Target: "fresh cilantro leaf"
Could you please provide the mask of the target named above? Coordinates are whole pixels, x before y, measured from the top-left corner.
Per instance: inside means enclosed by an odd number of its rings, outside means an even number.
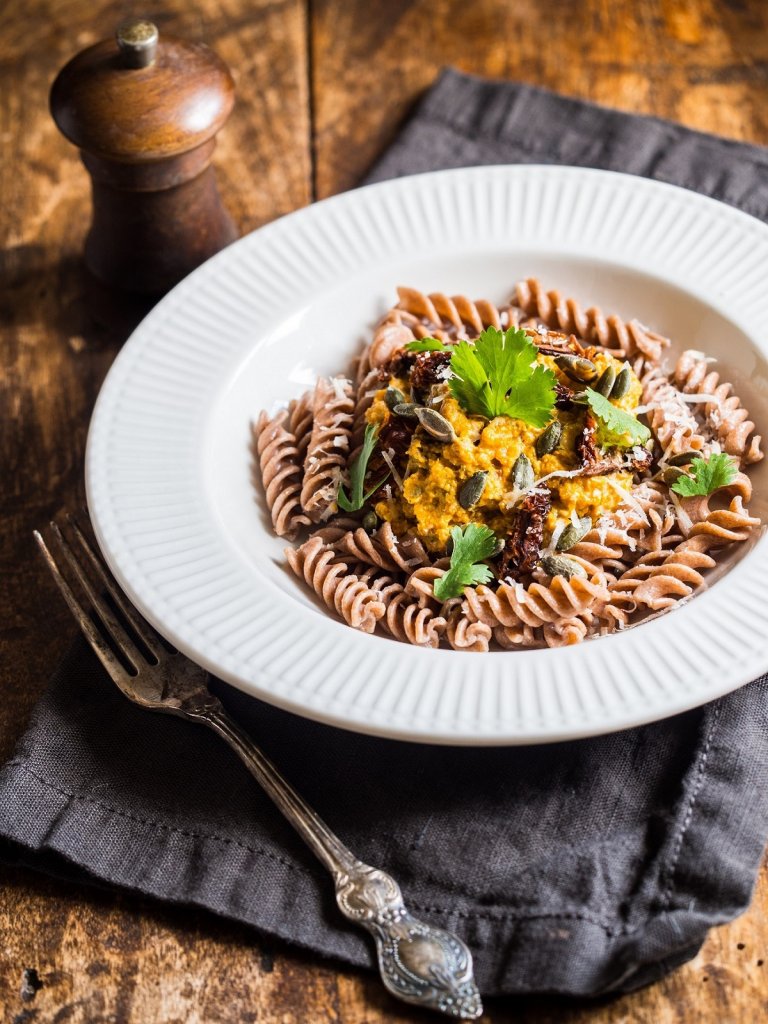
[[[543,427],[550,421],[555,401],[555,374],[542,365],[536,365],[538,349],[522,330],[510,329],[505,332],[491,327],[482,332],[474,344],[462,341],[454,348],[451,360],[451,369],[454,375],[449,382],[451,393],[467,412],[491,418],[502,415],[521,420],[533,426]]]
[[[344,510],[349,512],[358,511],[387,478],[388,473],[366,493],[364,493],[364,483],[369,460],[377,441],[377,424],[368,424],[365,429],[364,441],[360,453],[350,466],[350,494],[348,498],[343,486],[340,482],[337,498],[337,504]]]
[[[738,472],[738,467],[735,461],[730,455],[724,453],[712,454],[706,459],[699,457],[693,459],[689,465],[690,473],[682,475],[671,485],[671,489],[683,497],[699,496],[708,495],[720,487],[726,486],[733,482]]]
[[[588,387],[584,393],[590,406],[597,419],[596,439],[602,447],[623,447],[628,448],[644,444],[651,436],[649,428],[638,421],[635,417],[614,405],[606,397]]]
[[[437,351],[450,351],[453,346],[447,346],[442,342],[435,338],[427,337],[409,342],[404,347],[406,351],[420,353],[418,352]]]
[[[489,582],[493,577],[493,573],[489,566],[482,564],[482,560],[491,556],[496,549],[497,543],[495,535],[491,529],[484,525],[470,523],[463,530],[457,525],[450,530],[453,543],[449,570],[441,577],[434,581],[433,590],[437,599],[441,601],[462,595],[465,587]]]
[[[451,370],[454,375],[450,380],[449,387],[452,394],[466,411],[492,418],[493,414],[490,410],[486,394],[490,392],[490,385],[485,370],[475,354],[474,346],[463,340],[457,345],[451,359]]]

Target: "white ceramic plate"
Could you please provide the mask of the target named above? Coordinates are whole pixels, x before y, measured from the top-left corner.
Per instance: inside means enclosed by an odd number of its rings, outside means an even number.
[[[230,683],[266,701],[337,726],[396,738],[456,744],[526,743],[589,736],[661,718],[729,692],[768,668],[768,546],[763,538],[706,591],[672,612],[631,630],[566,649],[477,654],[419,649],[352,630],[329,615],[291,574],[250,478],[249,423],[261,408],[300,394],[320,374],[344,371],[376,320],[395,300],[396,284],[504,301],[521,277],[537,276],[548,286],[649,324],[674,339],[675,350],[694,346],[716,357],[725,379],[733,380],[756,421],[768,427],[768,287],[768,228],[725,205],[665,184],[588,169],[518,166],[454,170],[398,180],[345,194],[288,216],[242,239],[197,270],[159,304],[129,339],[103,386],[90,427],[86,471],[89,507],[100,544],[119,581],[142,612],[181,650]],[[754,471],[754,512],[768,519],[768,470],[763,462]]]

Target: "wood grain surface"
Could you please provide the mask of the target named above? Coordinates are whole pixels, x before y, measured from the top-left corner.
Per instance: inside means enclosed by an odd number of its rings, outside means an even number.
[[[47,109],[47,93],[55,73],[75,51],[112,33],[118,21],[130,14],[152,15],[162,31],[211,44],[230,66],[237,84],[236,108],[220,137],[215,162],[222,196],[242,231],[356,183],[395,133],[414,102],[444,64],[491,76],[519,79],[626,109],[674,118],[691,126],[768,144],[768,6],[760,0],[475,0],[393,0],[381,4],[352,0],[161,0],[149,6],[113,0],[8,0],[0,8],[0,277],[2,524],[0,536],[0,760],[9,756],[50,673],[74,634],[74,627],[33,551],[30,531],[62,507],[83,501],[82,462],[88,419],[99,386],[127,331],[121,310],[95,306],[79,261],[89,217],[88,180],[75,152],[56,131]],[[127,894],[94,890],[5,865],[0,868],[0,1020],[12,1022],[257,1022],[261,1024],[413,1022],[435,1019],[392,1003],[373,976],[308,958],[209,914],[167,907]],[[493,1001],[484,1020],[550,1024],[750,1024],[768,1018],[768,874],[764,869],[750,913],[712,932],[698,958],[639,994],[582,1005],[552,998]]]

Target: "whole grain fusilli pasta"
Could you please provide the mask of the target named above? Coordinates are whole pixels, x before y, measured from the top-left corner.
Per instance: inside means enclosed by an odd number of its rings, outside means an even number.
[[[373,535],[361,527],[351,531],[346,531],[336,544],[338,550],[358,561],[389,570],[399,570],[410,573],[415,566],[421,566],[429,563],[430,559],[423,545],[417,537],[406,535],[398,539],[389,522],[385,521]]]
[[[727,453],[740,459],[746,464],[756,462],[764,458],[760,447],[761,437],[755,434],[755,426],[729,382],[720,382],[720,374],[711,368],[711,361],[700,352],[688,349],[680,357],[674,369],[674,383],[683,394],[703,396],[697,407],[701,409],[704,422],[713,436]]]
[[[574,334],[579,338],[620,352],[629,357],[640,354],[652,362],[657,362],[663,349],[669,345],[669,340],[645,327],[637,320],[625,321],[616,315],[605,316],[599,308],[594,306],[585,310],[575,299],[563,297],[557,290],[545,291],[538,279],[530,278],[515,285],[514,302],[529,318],[534,318],[550,328]]]
[[[446,620],[431,608],[423,605],[405,592],[403,584],[390,577],[382,576],[372,584],[374,590],[379,593],[386,608],[385,616],[381,621],[381,626],[396,639],[418,646],[437,648],[446,628]]]
[[[291,425],[301,424],[305,412],[307,401],[300,399],[271,418],[262,411],[252,428],[255,451],[275,533],[279,536],[293,538],[300,528],[309,524],[310,519],[303,511],[300,498],[303,473],[302,443],[290,429]]]
[[[763,457],[759,432],[733,387],[705,354],[691,349],[670,360],[668,339],[640,323],[588,307],[529,278],[518,283],[508,305],[403,287],[357,360],[351,377],[331,376],[272,416],[262,412],[253,426],[253,456],[277,535],[304,540],[285,552],[291,568],[335,615],[356,629],[426,648],[447,647],[463,653],[568,646],[633,626],[693,597],[763,525],[749,510],[753,484],[745,469]],[[543,372],[550,382],[543,413],[534,422],[516,402],[527,377]],[[493,376],[503,364],[510,374],[507,346],[523,356],[501,390]],[[467,351],[484,355],[468,370]]]
[[[352,433],[354,405],[352,382],[342,377],[318,380],[313,397],[313,423],[304,459],[304,473],[301,490],[301,507],[313,522],[324,521],[338,509],[337,502],[338,489],[343,480],[349,452]]]
[[[285,552],[290,566],[297,576],[303,577],[306,582],[325,603],[330,610],[334,611],[352,627],[368,633],[374,632],[377,623],[385,614],[386,608],[379,594],[356,575],[349,572],[347,564],[335,560],[334,551],[325,546],[320,537],[312,537],[297,548],[287,548]]]

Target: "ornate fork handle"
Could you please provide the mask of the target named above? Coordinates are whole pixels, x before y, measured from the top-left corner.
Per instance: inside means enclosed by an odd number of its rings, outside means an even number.
[[[417,920],[405,908],[399,886],[388,874],[359,862],[235,722],[227,715],[219,699],[208,690],[209,674],[200,666],[168,652],[157,633],[140,619],[110,576],[77,522],[71,517],[64,517],[64,523],[73,540],[67,540],[56,522],[49,525],[49,540],[37,531],[36,538],[55,581],[96,655],[122,693],[137,705],[208,725],[235,750],[260,785],[334,877],[338,904],[345,917],[367,929],[375,938],[381,976],[386,987],[400,999],[437,1010],[456,1018],[476,1019],[483,1011],[473,977],[471,953],[455,935]],[[117,656],[115,648],[120,651],[132,671]],[[113,605],[108,604],[101,588],[112,597]],[[122,614],[123,622],[115,615],[115,606]],[[51,546],[59,553],[58,561],[51,552]],[[144,651],[135,643],[138,636]],[[66,566],[68,580],[60,566]]]
[[[274,765],[234,720],[229,717],[218,700],[207,692],[202,699],[184,701],[179,709],[183,715],[208,725],[234,749],[265,791],[334,877],[338,905],[345,916],[371,933],[375,940],[381,978],[392,994],[405,1001],[433,1009],[458,1019],[476,1019],[482,1015],[482,1004],[473,976],[471,953],[464,943],[452,933],[425,923],[412,916],[406,908],[397,882],[385,872],[360,862],[281,775]]]

